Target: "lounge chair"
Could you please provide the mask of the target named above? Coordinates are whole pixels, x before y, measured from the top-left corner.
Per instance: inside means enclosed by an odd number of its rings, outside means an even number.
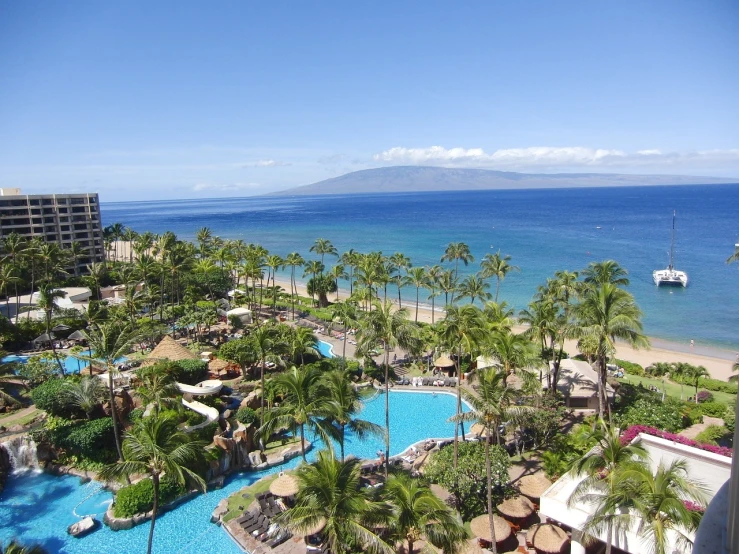
[[[282,530],[276,536],[265,543],[265,544],[271,548],[273,548],[283,543],[287,540],[292,536],[288,531]]]
[[[255,519],[255,515],[249,512],[246,512],[236,520],[237,524],[240,526],[242,526],[251,522]]]

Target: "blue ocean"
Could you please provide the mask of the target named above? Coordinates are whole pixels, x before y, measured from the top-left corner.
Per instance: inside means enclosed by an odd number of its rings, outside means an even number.
[[[739,264],[729,266],[725,262],[739,240],[739,185],[679,186],[477,191],[316,196],[271,196],[223,199],[112,203],[101,203],[104,225],[119,222],[140,232],[173,231],[181,239],[192,240],[200,227],[209,227],[216,236],[261,244],[272,253],[284,255],[295,250],[310,259],[309,247],[317,237],[329,239],[340,250],[403,252],[418,266],[438,264],[448,242],[466,242],[477,260],[460,271],[470,273],[478,271],[477,262],[487,253],[508,253],[521,272],[510,273],[501,285],[500,298],[518,309],[525,307],[541,284],[557,270],[580,270],[593,261],[614,259],[630,271],[631,290],[644,313],[645,332],[652,337],[686,346],[692,338],[698,346],[739,349],[737,332]],[[656,288],[651,273],[668,265],[673,209],[677,212],[675,267],[688,273],[691,282],[687,288]],[[405,297],[415,299],[415,291],[407,290]]]

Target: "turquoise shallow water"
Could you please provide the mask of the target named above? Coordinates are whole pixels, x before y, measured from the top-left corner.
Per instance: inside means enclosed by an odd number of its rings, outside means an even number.
[[[379,250],[387,254],[402,251],[418,266],[438,264],[448,242],[466,241],[477,261],[498,249],[512,256],[512,262],[522,270],[508,275],[501,287],[500,298],[520,310],[529,302],[539,286],[557,270],[580,270],[593,261],[615,259],[630,271],[631,289],[643,311],[646,334],[672,341],[739,349],[736,325],[739,302],[736,287],[739,280],[739,265],[729,266],[724,262],[739,241],[739,185],[715,185],[492,191],[327,196],[315,197],[265,197],[157,202],[101,203],[104,224],[120,222],[138,231],[175,232],[180,238],[193,240],[198,229],[207,225],[217,236],[261,244],[277,255],[298,251],[307,259],[316,258],[309,250],[315,238],[329,238],[341,253],[351,248],[361,252]],[[677,211],[676,267],[689,273],[690,284],[687,289],[658,289],[652,282],[652,270],[667,267],[673,209]],[[460,267],[462,274],[478,271],[478,264]],[[406,300],[415,299],[415,290],[406,290]],[[389,286],[389,294],[396,295],[394,286]],[[327,266],[336,261],[328,256]]]
[[[80,372],[89,366],[89,362],[82,360],[80,360],[72,356],[67,356],[61,360],[67,374],[75,374]],[[26,363],[30,356],[14,355],[9,355],[2,358],[0,362],[5,363]],[[115,360],[115,363],[121,363],[126,361],[127,357],[122,357]],[[81,355],[88,356],[90,355],[90,350],[81,352]]]
[[[113,532],[104,526],[87,537],[75,539],[66,535],[66,528],[82,515],[96,514],[100,520],[113,496],[95,484],[80,485],[79,479],[72,477],[54,477],[40,473],[26,473],[12,476],[0,498],[0,544],[16,537],[27,543],[39,542],[52,553],[75,554],[123,554],[145,551],[149,525],[141,525],[129,531]],[[220,500],[269,473],[297,466],[301,460],[297,458],[282,466],[261,472],[249,472],[229,477],[224,488],[201,495],[157,519],[153,551],[159,554],[237,554],[241,552],[221,528],[209,522],[210,515]],[[454,426],[446,420],[455,413],[456,397],[451,394],[429,394],[413,392],[390,392],[391,427],[391,455],[399,454],[411,444],[427,437],[453,437]],[[384,448],[382,440],[359,441],[350,436],[346,442],[346,452],[362,458],[374,458],[378,449]],[[378,394],[366,403],[361,417],[379,424],[384,423],[384,394]],[[321,447],[319,443],[309,454],[310,460]]]

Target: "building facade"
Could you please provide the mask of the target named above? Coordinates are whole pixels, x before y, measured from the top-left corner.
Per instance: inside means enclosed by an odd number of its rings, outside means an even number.
[[[104,249],[98,193],[33,195],[13,194],[20,193],[20,189],[0,189],[0,241],[12,233],[16,233],[25,238],[30,239],[37,237],[47,242],[56,242],[61,248],[68,249],[74,241],[79,243],[85,253],[77,259],[77,267],[84,272],[87,264],[104,261]]]

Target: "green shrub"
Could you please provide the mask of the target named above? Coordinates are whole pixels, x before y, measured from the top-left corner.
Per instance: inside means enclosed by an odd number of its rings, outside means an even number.
[[[735,421],[736,415],[734,409],[729,408],[724,418],[725,425],[731,434],[733,435],[735,431]]]
[[[214,395],[209,396],[201,396],[196,398],[196,400],[207,406],[215,408],[221,411],[225,408],[224,402],[218,397]]]
[[[31,356],[26,363],[17,365],[17,373],[26,379],[26,383],[32,387],[36,387],[52,378],[58,376],[59,372],[58,364],[51,359],[40,356]]]
[[[207,444],[209,444],[213,441],[216,431],[219,427],[217,422],[213,422],[197,430],[192,433],[195,439],[203,441]]]
[[[638,376],[645,376],[645,369],[639,364],[627,361],[626,360],[614,359],[613,363],[624,369],[627,374]]]
[[[684,428],[681,403],[671,399],[666,399],[664,403],[647,398],[639,398],[630,406],[617,418],[621,427],[625,428],[632,425],[642,425],[654,427],[661,430],[665,430],[674,433]]]
[[[186,384],[194,385],[208,377],[208,367],[207,363],[201,360],[181,360],[176,363],[176,368],[173,374],[173,376],[176,380]]]
[[[76,425],[69,429],[68,434],[63,439],[63,445],[72,450],[78,452],[84,456],[93,457],[100,451],[115,447],[112,418],[105,417],[103,418],[85,422]]]
[[[252,409],[248,407],[244,406],[239,408],[236,413],[236,419],[243,424],[247,426],[255,422],[258,418],[257,413]]]
[[[711,402],[715,399],[713,395],[710,391],[700,390],[696,396],[698,403],[704,403]]]
[[[726,414],[728,407],[727,405],[721,402],[712,401],[714,402],[705,402],[698,405],[703,414],[708,416],[713,417],[723,418]]]
[[[37,408],[41,409],[54,416],[69,418],[80,413],[78,409],[71,404],[66,393],[67,385],[66,380],[59,378],[53,378],[44,382],[35,388],[31,394],[32,399]]]
[[[201,423],[207,419],[203,415],[193,411],[188,410],[188,411],[185,415],[185,421],[188,426],[192,426],[197,425]]]
[[[131,517],[136,514],[148,512],[153,506],[153,484],[151,479],[144,479],[135,484],[121,488],[116,494],[114,508],[114,513],[115,517]],[[173,480],[166,477],[160,481],[159,502],[160,506],[169,502],[185,493],[185,488]]]
[[[683,413],[687,421],[688,425],[692,425],[703,422],[703,412],[700,406],[690,406],[690,404],[686,404],[686,409]]]
[[[144,409],[142,408],[136,408],[129,413],[128,418],[130,422],[134,423],[142,418],[144,413]]]
[[[700,386],[705,389],[710,391],[717,392],[723,392],[733,394],[737,394],[737,390],[738,388],[737,383],[731,383],[711,378],[703,378],[700,382]]]
[[[709,426],[695,437],[695,440],[700,443],[717,445],[718,447],[720,441],[729,434],[729,430],[723,426],[713,425]]]

